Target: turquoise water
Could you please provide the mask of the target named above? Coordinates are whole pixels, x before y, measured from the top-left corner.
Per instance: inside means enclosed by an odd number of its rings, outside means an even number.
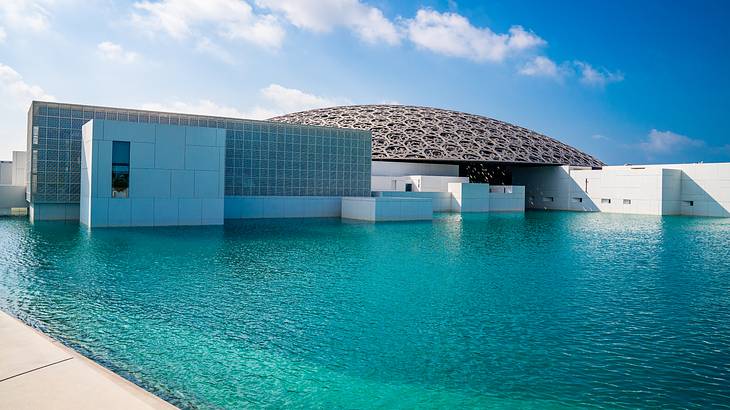
[[[523,214],[441,215],[432,222],[361,224],[324,219],[227,222],[226,227],[96,230],[90,233],[75,224],[29,224],[21,219],[0,219],[0,307],[175,404],[191,408],[292,407],[347,408],[563,408],[567,407],[646,408],[730,408],[730,219],[634,216],[605,214],[528,212]]]

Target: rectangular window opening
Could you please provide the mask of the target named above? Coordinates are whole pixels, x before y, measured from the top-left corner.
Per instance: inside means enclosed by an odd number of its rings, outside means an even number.
[[[574,202],[581,203],[583,202],[583,198],[581,197],[574,197],[573,200]]]
[[[112,198],[128,198],[129,194],[130,148],[130,142],[113,141],[112,146]]]
[[[684,201],[686,205],[690,206],[694,206],[694,201],[692,200],[688,200],[690,201]]]
[[[632,203],[631,199],[623,199],[623,204],[626,205],[630,205]]]
[[[543,197],[543,202],[554,202],[554,197]]]
[[[601,201],[602,204],[609,204],[611,203],[611,199],[607,198],[602,198]]]

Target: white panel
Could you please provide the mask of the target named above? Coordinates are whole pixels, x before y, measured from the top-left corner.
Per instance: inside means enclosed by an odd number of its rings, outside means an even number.
[[[217,171],[220,169],[219,160],[219,148],[214,146],[200,146],[188,145],[185,149],[185,168],[189,170],[200,170]]]
[[[131,226],[131,205],[129,199],[117,199],[113,198],[108,200],[108,226]]]
[[[134,198],[130,199],[131,205],[131,226],[154,226],[154,198]]]
[[[208,225],[218,225],[223,224],[224,218],[224,206],[225,206],[223,198],[214,199],[208,198],[203,198],[202,201],[202,223]]]
[[[130,181],[129,192],[130,198],[166,198],[170,197],[171,176],[171,171],[162,169],[137,169],[130,171]]]
[[[104,198],[96,197],[91,199],[91,210],[90,217],[91,215],[91,220],[90,227],[104,227],[108,225],[108,208],[109,198]]]
[[[149,168],[155,168],[155,144],[149,143],[136,143],[134,142],[130,144],[130,169]]]
[[[179,199],[179,225],[200,225],[202,222],[202,200],[200,199],[188,198],[190,199]]]
[[[160,198],[156,198],[154,201],[154,226],[169,226],[178,224],[178,199]]]
[[[218,171],[195,171],[195,197],[200,198],[211,198],[222,197],[222,194],[218,192],[220,175]]]
[[[156,132],[155,167],[161,169],[185,169],[185,140],[184,127],[168,125],[156,125]]]
[[[95,172],[97,176],[98,190],[97,192],[92,192],[92,195],[96,197],[103,197],[110,196],[112,191],[111,182],[112,149],[112,141],[95,141],[94,146],[98,147],[98,156],[94,158],[95,162],[92,168],[92,172]]]
[[[193,198],[195,195],[195,171],[189,170],[173,170],[171,173],[171,188],[170,195],[174,197],[185,198]]]
[[[188,145],[210,146],[214,147],[217,146],[217,142],[218,130],[213,128],[191,127],[185,127],[186,143]]]

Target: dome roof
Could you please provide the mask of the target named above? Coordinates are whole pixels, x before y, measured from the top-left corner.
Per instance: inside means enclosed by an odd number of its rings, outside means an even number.
[[[391,160],[410,160],[472,162],[488,162],[571,165],[578,166],[604,166],[601,161],[572,147],[546,136],[518,126],[481,116],[434,108],[394,105],[354,105],[317,109],[289,114],[269,119],[278,122],[371,130],[372,136],[372,159]]]

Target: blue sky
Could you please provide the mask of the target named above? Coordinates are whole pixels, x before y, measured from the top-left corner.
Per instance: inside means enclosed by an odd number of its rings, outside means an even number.
[[[484,115],[521,125],[568,143],[611,164],[673,162],[730,161],[730,139],[727,115],[730,111],[729,2],[569,1],[538,2],[514,1],[256,0],[149,0],[127,1],[37,0],[0,0],[0,159],[10,159],[10,151],[25,149],[26,110],[32,99],[261,118],[292,111],[339,104],[394,103],[433,106]]]

